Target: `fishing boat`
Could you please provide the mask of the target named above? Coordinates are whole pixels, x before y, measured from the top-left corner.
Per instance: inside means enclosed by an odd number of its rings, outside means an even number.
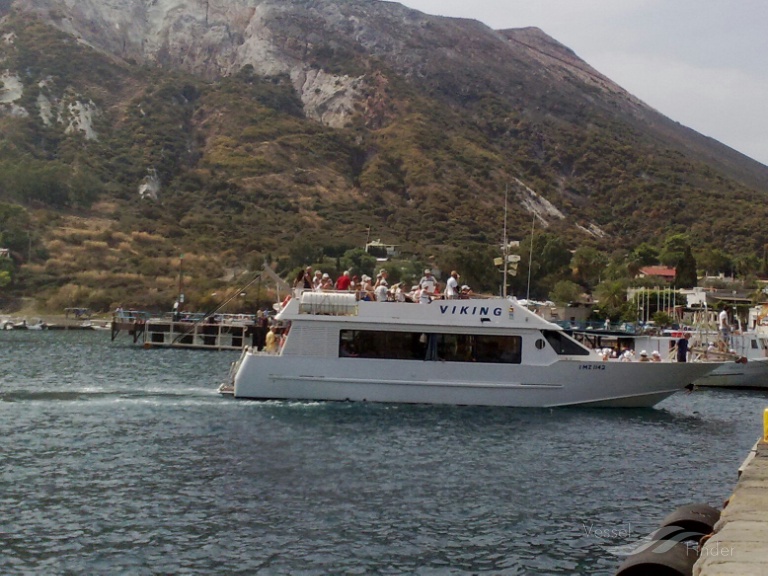
[[[690,362],[715,362],[719,364],[717,368],[695,380],[695,386],[749,389],[768,389],[768,333],[760,330],[742,329],[740,324],[738,329],[730,335],[728,343],[723,342],[721,336],[716,330],[697,328],[690,328]],[[659,334],[630,333],[619,331],[591,330],[573,330],[571,335],[591,349],[610,349],[620,354],[624,350],[634,351],[636,357],[643,349],[649,353],[656,350],[664,357],[675,359],[677,342],[685,334],[684,330],[667,330]]]
[[[650,407],[716,368],[719,364],[661,362],[653,363],[606,361],[594,351],[572,338],[560,327],[541,318],[511,298],[474,298],[463,300],[436,300],[429,304],[358,301],[353,293],[306,292],[285,302],[275,319],[288,329],[276,353],[247,347],[231,368],[229,380],[220,386],[220,392],[233,394],[235,398],[349,401],[531,407],[583,406],[608,407]]]

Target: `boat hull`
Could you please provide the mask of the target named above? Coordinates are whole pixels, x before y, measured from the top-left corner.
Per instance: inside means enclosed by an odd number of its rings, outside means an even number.
[[[768,359],[758,359],[760,360],[749,361],[745,363],[729,362],[722,364],[715,370],[695,381],[696,386],[709,387],[740,388],[751,389],[768,389]]]
[[[614,407],[650,407],[716,368],[716,365],[689,363],[636,363],[583,360],[559,360],[548,365],[493,365],[472,363],[381,360],[350,358],[333,359],[284,357],[245,351],[234,377],[234,394],[235,398],[308,400],[525,407],[552,407],[576,405]]]

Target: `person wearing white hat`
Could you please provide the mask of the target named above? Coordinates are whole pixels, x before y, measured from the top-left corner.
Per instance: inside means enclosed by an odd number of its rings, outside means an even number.
[[[651,358],[652,356],[652,361],[657,362],[661,362],[662,360],[661,356],[659,352],[659,351],[654,350],[652,353]]]
[[[642,350],[640,353],[640,359],[638,359],[642,362],[646,362],[650,361],[650,360],[646,351],[647,350]]]
[[[361,279],[362,284],[361,287],[361,299],[368,301],[375,301],[375,294],[373,289],[372,280],[368,275],[363,275]]]

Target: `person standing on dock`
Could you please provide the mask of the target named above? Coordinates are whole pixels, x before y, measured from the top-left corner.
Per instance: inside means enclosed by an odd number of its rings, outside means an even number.
[[[689,340],[691,336],[690,332],[686,332],[677,342],[677,362],[687,362],[688,355],[689,351]]]

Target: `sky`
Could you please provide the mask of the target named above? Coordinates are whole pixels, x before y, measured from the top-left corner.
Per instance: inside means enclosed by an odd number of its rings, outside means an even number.
[[[400,0],[401,4],[429,14],[476,19],[495,29],[535,26],[572,50],[584,61],[637,97],[671,119],[714,139],[768,166],[768,0]]]

